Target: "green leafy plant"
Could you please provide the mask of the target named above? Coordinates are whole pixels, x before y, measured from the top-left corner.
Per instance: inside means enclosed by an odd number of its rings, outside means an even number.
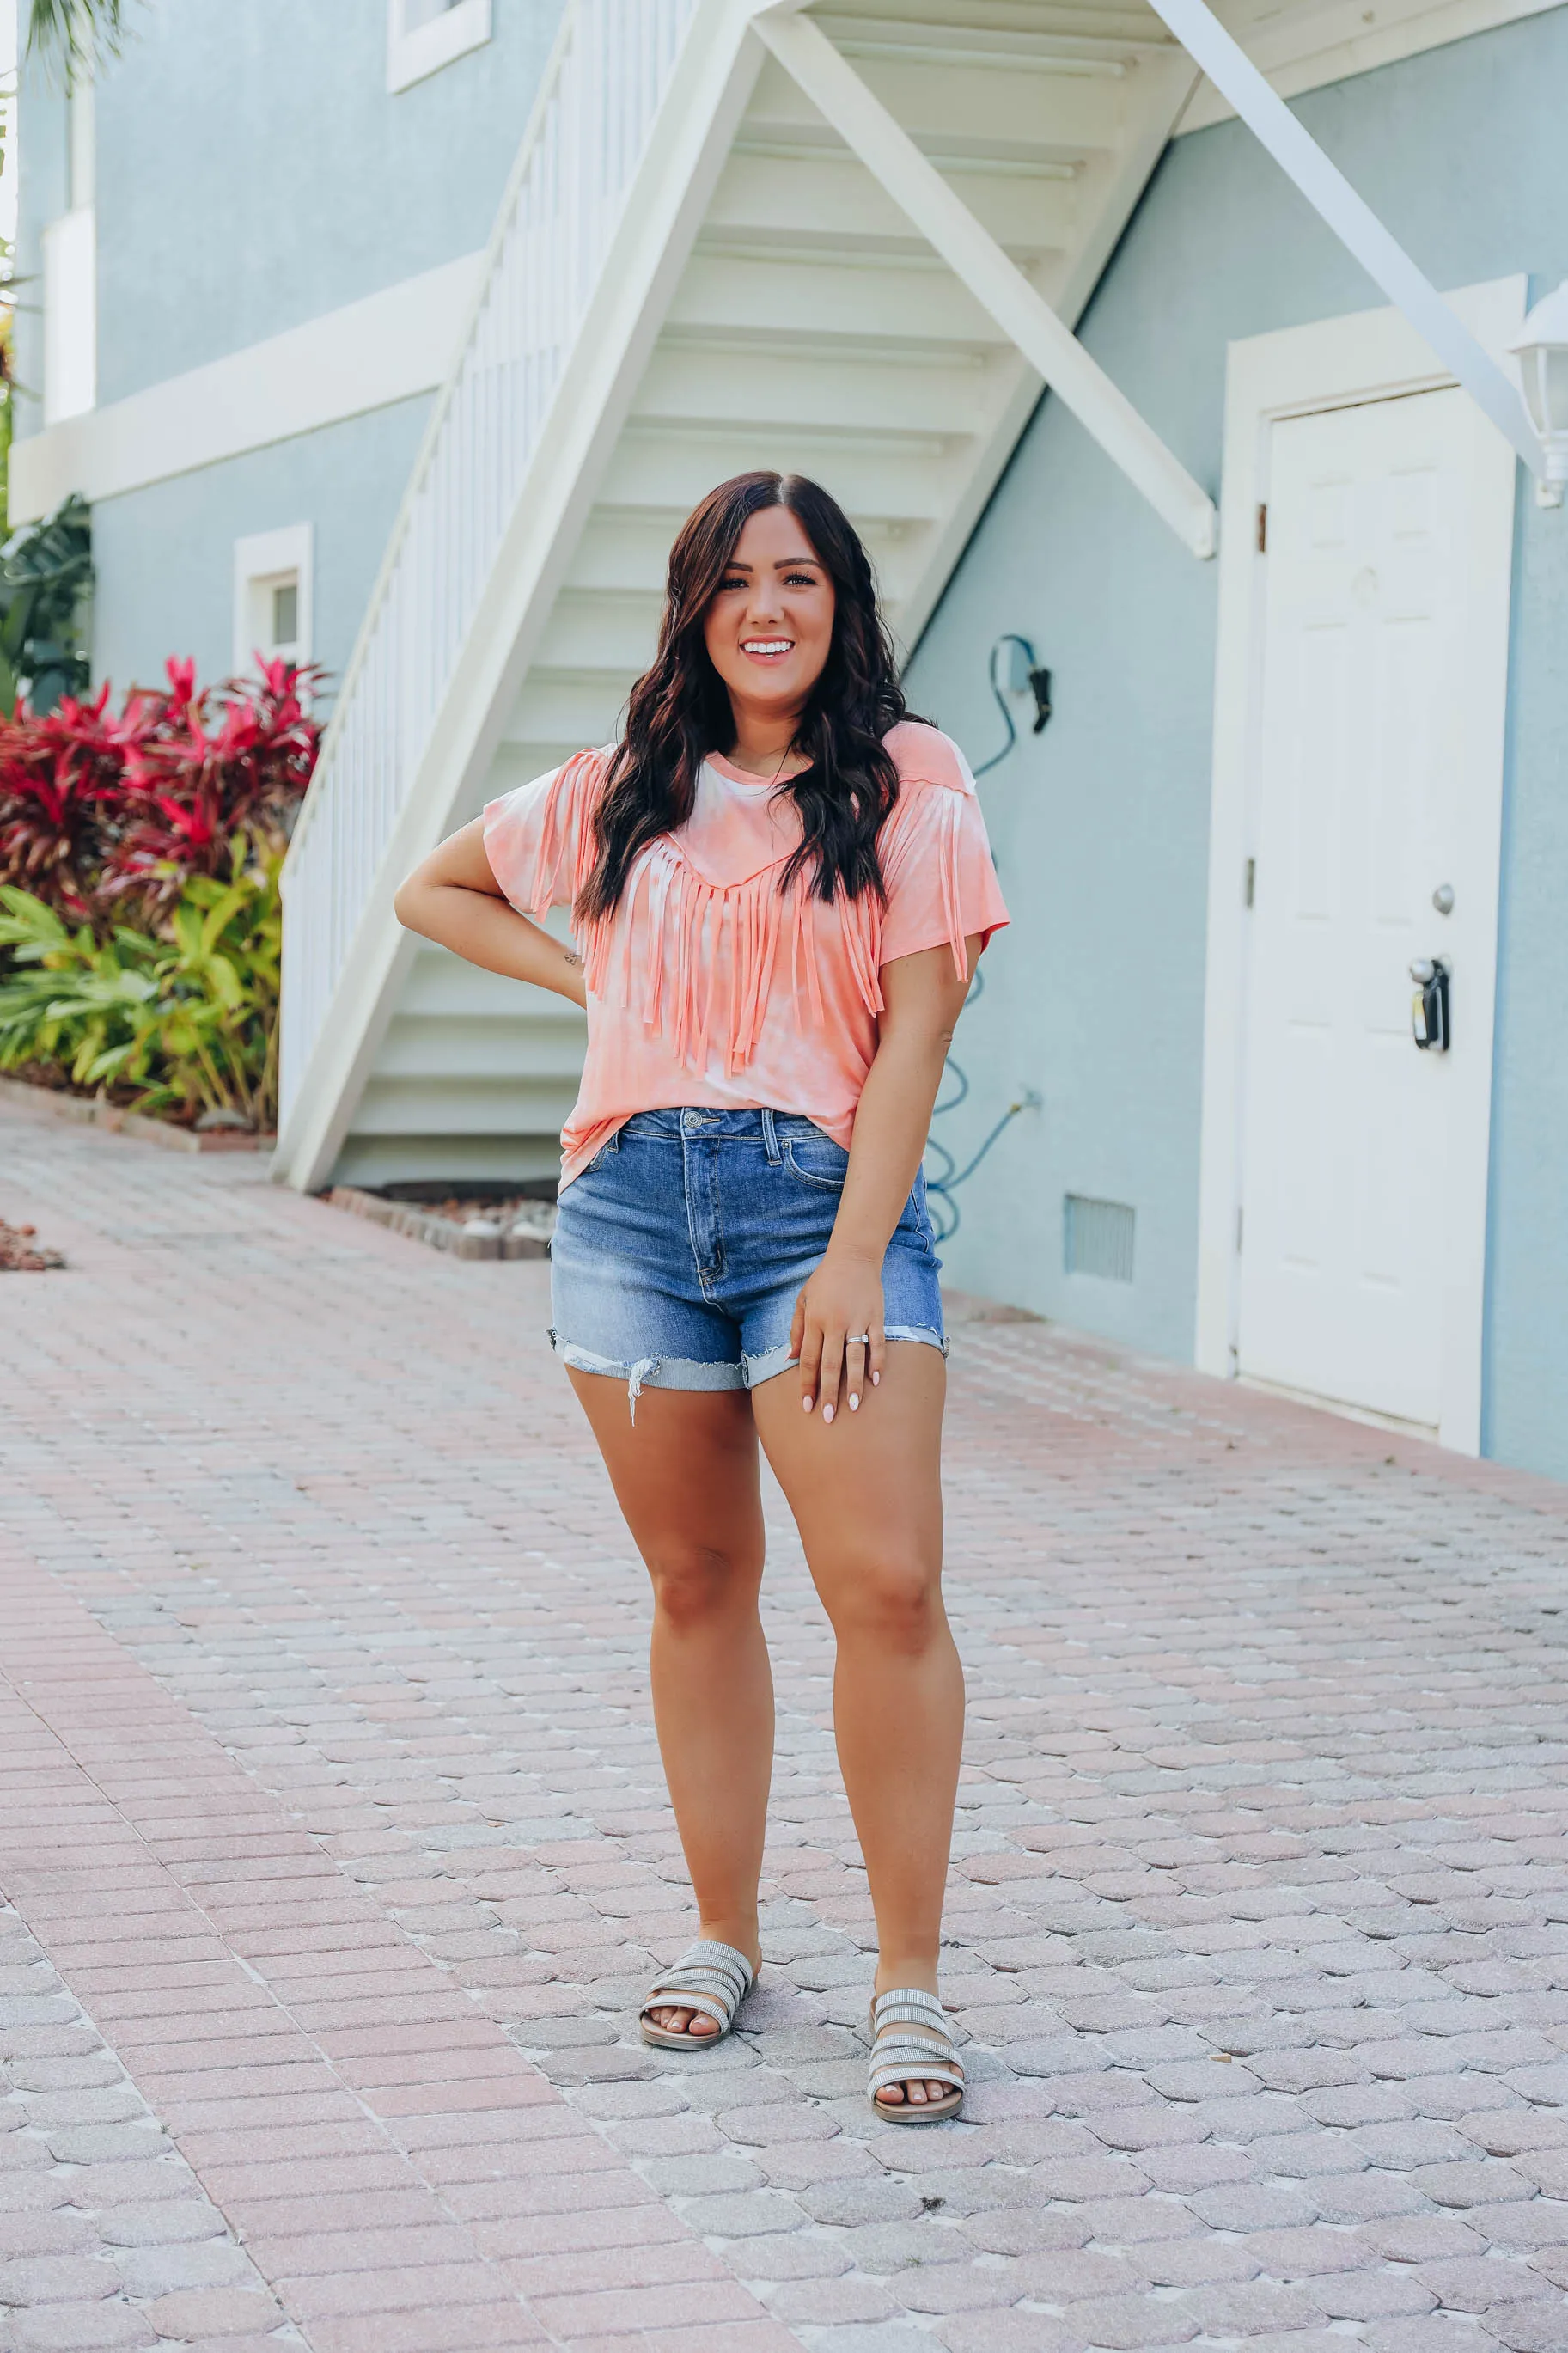
[[[0,977],[0,1068],[43,1064],[63,1068],[78,1088],[112,1088],[144,1111],[226,1116],[257,1130],[272,1126],[276,1115],[278,1016],[281,951],[280,855],[255,861],[242,838],[232,844],[228,874],[188,879],[158,935],[119,925],[103,940],[86,923],[73,930],[56,909],[15,885],[0,885],[0,951],[9,951],[10,967]]]
[[[82,641],[81,613],[92,580],[90,512],[86,501],[74,492],[49,516],[13,533],[0,551],[0,710],[13,712],[25,694],[35,713],[50,713],[64,697],[79,697],[86,691],[89,674],[89,658]]]
[[[80,79],[90,78],[93,69],[119,51],[126,34],[127,0],[29,0],[26,47],[68,88]]]

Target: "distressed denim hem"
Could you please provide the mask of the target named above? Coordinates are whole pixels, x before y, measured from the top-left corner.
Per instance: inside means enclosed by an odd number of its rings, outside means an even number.
[[[551,1328],[548,1335],[553,1351],[571,1369],[626,1380],[631,1419],[635,1423],[637,1400],[644,1387],[688,1392],[718,1392],[742,1388],[746,1385],[742,1365],[734,1362],[709,1362],[648,1356],[633,1363],[608,1359],[573,1344]]]
[[[746,1388],[752,1388],[799,1365],[799,1357],[791,1353],[787,1343],[759,1356],[742,1357]],[[949,1344],[944,1335],[933,1327],[910,1326],[885,1326],[884,1336],[889,1341],[913,1341],[936,1347],[945,1360],[949,1354]]]

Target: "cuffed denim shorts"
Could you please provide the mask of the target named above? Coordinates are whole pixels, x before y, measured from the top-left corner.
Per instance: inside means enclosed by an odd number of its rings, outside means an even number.
[[[761,1110],[665,1109],[634,1115],[562,1194],[552,1258],[552,1346],[569,1367],[626,1380],[632,1409],[642,1387],[693,1391],[751,1388],[795,1365],[789,1336],[797,1295],[827,1249],[847,1166],[848,1153],[805,1118]],[[946,1354],[936,1252],[922,1177],[918,1176],[882,1261],[886,1338],[926,1343]]]

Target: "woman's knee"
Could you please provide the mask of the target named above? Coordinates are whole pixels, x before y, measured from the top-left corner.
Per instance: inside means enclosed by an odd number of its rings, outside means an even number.
[[[695,1631],[754,1606],[761,1567],[721,1548],[678,1538],[646,1556],[658,1613],[668,1628],[678,1632]]]
[[[831,1598],[824,1598],[837,1636],[868,1640],[897,1655],[919,1656],[928,1650],[944,1625],[939,1568],[910,1552],[878,1552],[843,1565],[832,1580]]]

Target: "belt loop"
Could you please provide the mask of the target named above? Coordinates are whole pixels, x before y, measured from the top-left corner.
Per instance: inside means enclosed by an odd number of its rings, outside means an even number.
[[[768,1106],[763,1106],[761,1115],[763,1137],[769,1165],[778,1166],[781,1160],[781,1153],[778,1142],[773,1110]]]

